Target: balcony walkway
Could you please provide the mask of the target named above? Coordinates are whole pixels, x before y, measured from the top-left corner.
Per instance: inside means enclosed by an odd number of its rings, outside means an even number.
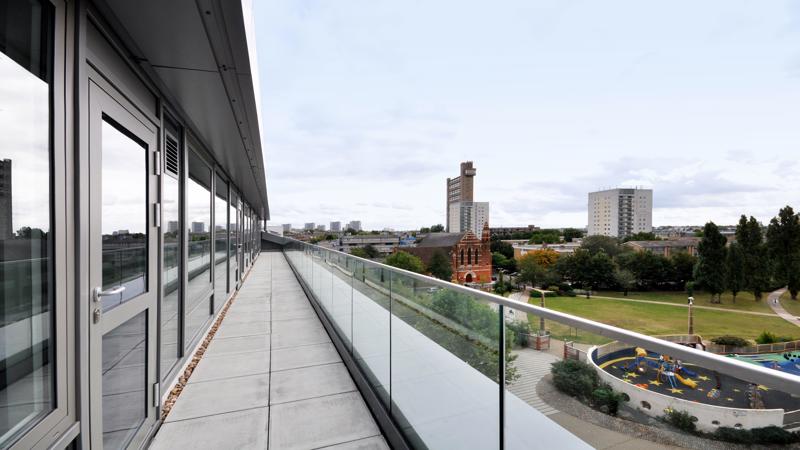
[[[192,448],[199,449],[251,448],[264,449],[360,448],[379,449],[388,448],[353,381],[281,252],[264,252],[258,259],[228,311],[208,349],[152,442],[152,449]]]

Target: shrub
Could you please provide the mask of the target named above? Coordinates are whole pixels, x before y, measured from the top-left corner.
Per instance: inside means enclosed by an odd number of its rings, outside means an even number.
[[[749,429],[753,442],[759,444],[773,444],[786,445],[798,442],[800,437],[797,433],[793,433],[777,426],[768,426],[768,427]]]
[[[601,411],[611,415],[617,416],[617,414],[620,402],[624,400],[624,394],[614,391],[609,385],[605,384],[592,392],[592,401],[594,406]]]
[[[665,420],[676,428],[689,433],[696,433],[696,419],[687,411],[668,410],[665,415]]]
[[[768,331],[763,331],[756,339],[756,343],[761,344],[768,344],[793,341],[794,340],[792,337],[782,336],[778,336]]]
[[[751,344],[749,341],[741,337],[733,336],[726,335],[717,337],[711,339],[711,342],[715,344],[720,345],[739,347],[745,347]]]
[[[506,323],[506,329],[511,331],[513,334],[513,342],[514,346],[518,346],[527,347],[529,342],[528,338],[530,333],[530,327],[528,322],[518,321],[515,321]]]
[[[726,427],[718,427],[712,435],[716,439],[729,442],[744,444],[752,444],[752,433],[748,430]]]
[[[552,364],[551,372],[553,376],[553,381],[557,389],[571,396],[586,400],[592,397],[592,393],[599,386],[599,376],[591,366],[586,363],[580,361],[567,359],[569,360],[562,360]]]

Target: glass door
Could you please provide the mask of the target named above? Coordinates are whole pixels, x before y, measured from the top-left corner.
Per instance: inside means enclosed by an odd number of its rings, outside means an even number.
[[[92,288],[90,327],[90,393],[91,439],[93,448],[123,448],[140,446],[148,429],[155,421],[157,400],[153,387],[156,382],[156,345],[158,281],[158,230],[156,226],[157,194],[157,178],[155,174],[156,128],[119,97],[115,98],[106,93],[115,91],[104,83],[102,88],[90,80],[89,85],[90,231],[90,281]]]

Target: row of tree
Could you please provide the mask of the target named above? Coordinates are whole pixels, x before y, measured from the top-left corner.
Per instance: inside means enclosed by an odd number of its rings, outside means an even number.
[[[778,286],[788,286],[792,299],[796,300],[800,285],[800,218],[790,206],[786,206],[770,221],[765,234],[760,223],[753,217],[741,216],[736,229],[736,240],[729,245],[714,223],[710,222],[705,225],[702,239],[698,247],[698,262],[694,272],[696,284],[712,294],[718,303],[722,292],[730,290],[735,300],[736,295],[742,291],[751,291],[756,300],[761,300],[764,292]]]
[[[425,265],[421,258],[404,251],[397,251],[386,258],[385,263],[388,265],[411,271],[417,273],[426,273],[443,280],[451,281],[452,277],[452,268],[449,260],[446,254],[442,251],[438,251],[434,252],[430,259],[429,263]]]
[[[731,291],[734,301],[740,292],[751,292],[757,301],[763,297],[763,293],[780,286],[787,286],[794,300],[800,290],[800,216],[788,205],[769,224],[766,231],[755,218],[742,216],[737,226],[735,242],[729,243],[712,221],[706,224],[695,256],[682,252],[677,252],[668,257],[647,251],[636,252],[620,244],[618,239],[602,236],[589,236],[583,239],[581,247],[572,254],[563,256],[548,248],[528,253],[515,261],[512,246],[501,242],[492,242],[493,260],[495,267],[519,274],[516,281],[535,285],[573,287],[591,290],[606,288],[618,288],[627,294],[628,290],[677,289],[701,288],[712,294],[712,301],[720,303],[722,292]]]

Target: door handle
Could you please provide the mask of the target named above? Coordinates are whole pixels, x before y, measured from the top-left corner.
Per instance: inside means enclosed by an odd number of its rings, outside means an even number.
[[[121,285],[116,287],[104,290],[100,287],[96,287],[94,290],[94,295],[93,297],[95,302],[100,302],[101,297],[116,295],[120,294],[125,291],[126,287]]]

